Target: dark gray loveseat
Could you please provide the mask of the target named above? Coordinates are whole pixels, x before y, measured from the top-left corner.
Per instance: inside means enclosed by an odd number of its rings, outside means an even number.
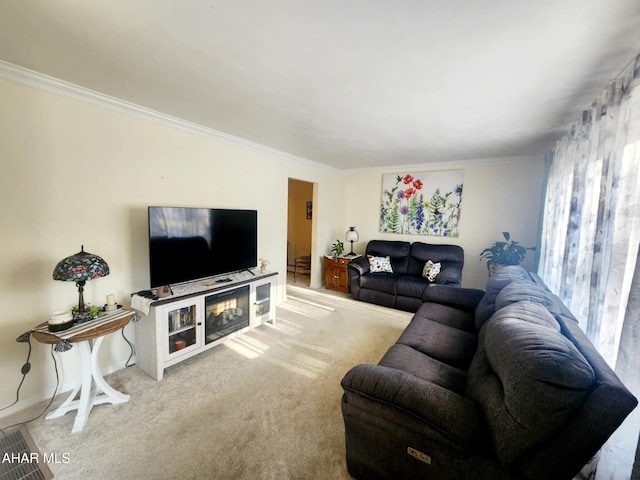
[[[562,303],[545,287],[540,278],[517,267],[507,267],[489,279],[485,291],[435,286],[429,290],[441,289],[437,303],[428,301],[422,305],[398,340],[376,365],[363,364],[355,366],[344,376],[342,407],[345,425],[347,466],[351,475],[359,479],[571,479],[590,459],[636,405],[637,401],[619,380],[583,333],[575,319]]]
[[[373,240],[367,244],[365,255],[352,260],[348,266],[349,283],[352,298],[363,301],[407,311],[415,312],[427,298],[425,290],[432,285],[445,285],[456,287],[461,286],[464,252],[461,247],[454,245],[440,245],[417,242],[412,243],[401,241]],[[379,257],[389,257],[393,272],[370,272],[368,255]],[[422,276],[423,267],[428,260],[441,264],[441,269],[433,283]]]

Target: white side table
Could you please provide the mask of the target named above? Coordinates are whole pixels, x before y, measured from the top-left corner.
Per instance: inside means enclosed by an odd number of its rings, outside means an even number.
[[[106,403],[115,404],[126,403],[130,396],[117,391],[107,384],[101,373],[98,361],[100,348],[105,336],[122,328],[135,316],[134,312],[125,310],[120,311],[79,324],[61,332],[49,332],[47,323],[40,324],[32,332],[33,337],[39,342],[49,344],[58,344],[65,341],[77,351],[81,368],[81,374],[68,398],[54,411],[47,415],[46,420],[60,417],[72,410],[77,410],[72,432],[78,432],[83,429],[93,406]],[[79,401],[74,399],[80,391]]]

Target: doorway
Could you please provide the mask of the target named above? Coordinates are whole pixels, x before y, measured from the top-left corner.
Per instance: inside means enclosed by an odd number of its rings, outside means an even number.
[[[313,202],[314,183],[289,178],[288,183],[288,212],[287,235],[287,283],[294,283],[301,286],[309,286],[312,276],[312,264],[311,260],[314,207]]]

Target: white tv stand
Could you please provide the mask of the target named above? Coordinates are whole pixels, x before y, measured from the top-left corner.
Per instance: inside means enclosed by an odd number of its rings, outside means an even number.
[[[250,329],[269,321],[275,324],[275,288],[277,284],[277,272],[267,272],[261,273],[256,269],[252,271],[237,272],[172,286],[173,295],[152,302],[148,315],[140,315],[140,319],[135,323],[136,335],[136,365],[157,381],[162,379],[166,368],[218,345]]]

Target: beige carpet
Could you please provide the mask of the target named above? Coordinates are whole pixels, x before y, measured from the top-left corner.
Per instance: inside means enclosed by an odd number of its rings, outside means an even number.
[[[108,376],[107,381],[118,390],[131,395],[131,401],[121,405],[101,405],[94,408],[83,431],[72,435],[73,413],[51,420],[40,419],[27,426],[40,451],[68,454],[68,463],[49,465],[57,479],[278,479],[348,479],[344,457],[344,429],[340,408],[341,393],[340,380],[349,368],[358,363],[377,362],[398,337],[411,318],[411,314],[354,301],[344,296],[289,285],[289,300],[277,307],[277,325],[264,325],[222,345],[167,370],[163,381],[156,382],[134,366]],[[19,415],[27,418],[39,409],[35,407]],[[65,399],[65,394],[55,399],[53,409]]]

